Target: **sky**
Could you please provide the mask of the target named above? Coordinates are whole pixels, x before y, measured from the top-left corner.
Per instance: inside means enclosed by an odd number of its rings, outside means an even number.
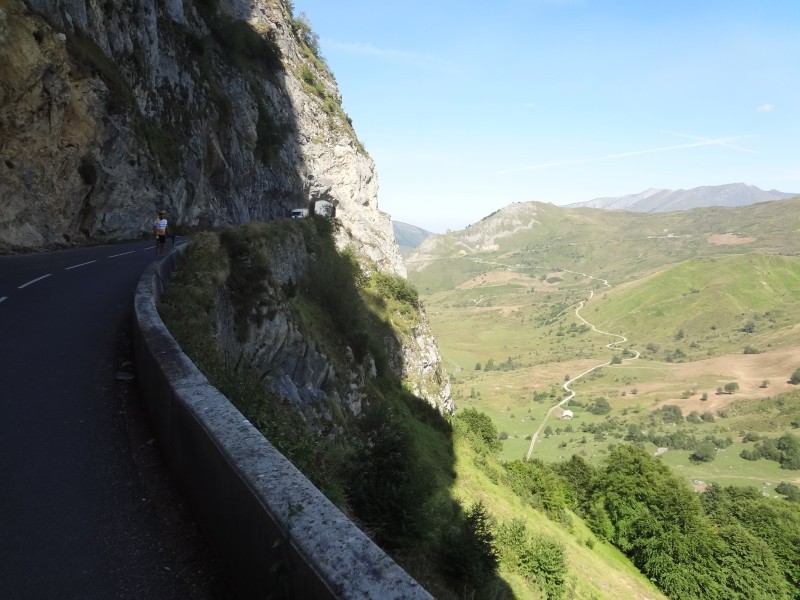
[[[405,0],[397,3],[374,0],[293,0],[295,17],[303,13],[320,39],[320,52],[336,78],[344,108],[378,170],[378,206],[396,220],[437,233],[458,230],[513,202],[540,201],[559,205],[638,193],[651,188],[680,189],[742,182],[765,189],[800,193],[800,0],[494,0]]]

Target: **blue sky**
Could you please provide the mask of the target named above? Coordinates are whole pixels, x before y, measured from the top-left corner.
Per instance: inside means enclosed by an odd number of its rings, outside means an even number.
[[[562,204],[641,192],[649,188],[686,189],[699,186],[743,182],[767,189],[800,193],[800,0],[497,0],[493,2],[442,0],[383,2],[372,0],[294,0],[294,16],[304,13],[320,39],[321,52],[335,76],[356,132],[377,165],[380,208],[396,219],[437,233],[460,229],[513,202],[534,200]]]

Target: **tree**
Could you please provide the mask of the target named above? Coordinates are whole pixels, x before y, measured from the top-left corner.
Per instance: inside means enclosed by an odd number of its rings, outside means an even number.
[[[593,404],[587,407],[587,411],[591,412],[592,414],[599,415],[605,415],[611,412],[611,408],[607,400],[603,397],[596,397]]]
[[[479,371],[481,370],[481,363],[479,362],[477,362],[475,366],[474,370]]]
[[[499,562],[490,515],[482,502],[474,503],[462,516],[455,518],[449,530],[445,531],[440,547],[439,558],[442,570],[456,581],[465,579],[477,590],[482,589],[494,574]]]
[[[499,451],[502,447],[496,428],[491,418],[484,413],[480,412],[473,408],[467,408],[457,413],[455,420],[456,423],[463,424],[463,429],[468,437],[472,439],[478,450],[487,450],[491,452]]]
[[[699,496],[711,521],[723,528],[738,522],[752,535],[764,541],[775,558],[788,586],[788,597],[793,598],[800,598],[800,546],[797,542],[800,537],[800,505],[764,497],[759,490],[753,487],[722,487],[712,483],[708,490]],[[771,560],[767,552],[753,553],[742,546],[743,559],[753,561],[748,568],[746,561],[739,563],[742,569],[754,569],[759,578],[759,586],[767,584],[772,578],[768,564]],[[786,595],[776,595],[773,590],[773,595],[766,594],[742,596],[748,598],[764,597],[769,598],[780,598]]]
[[[800,503],[800,487],[796,486],[796,485],[784,482],[782,482],[775,487],[776,492],[784,496],[788,501],[793,502]]]
[[[700,443],[695,450],[690,456],[690,460],[694,462],[712,462],[716,457],[716,449],[713,443],[708,442]]]
[[[673,474],[669,468],[643,450],[631,445],[624,445],[611,448],[604,470],[597,480],[594,498],[602,500],[602,505],[613,527],[612,542],[625,553],[646,576],[658,584],[668,596],[676,598],[731,598],[715,578],[714,570],[720,570],[713,563],[714,548],[708,521],[703,513],[699,498],[684,481]],[[602,530],[602,512],[597,508],[595,527]]]
[[[789,381],[793,384],[800,384],[800,367],[793,372],[793,373]]]
[[[730,383],[725,384],[724,388],[725,392],[729,394],[733,394],[734,392],[738,391],[739,387],[738,383],[734,382],[730,382]]]
[[[542,597],[555,599],[563,597],[567,570],[566,552],[564,546],[559,542],[544,536],[533,537],[529,534],[523,521],[516,519],[498,526],[497,538],[500,560],[506,569],[535,582],[542,592]]]

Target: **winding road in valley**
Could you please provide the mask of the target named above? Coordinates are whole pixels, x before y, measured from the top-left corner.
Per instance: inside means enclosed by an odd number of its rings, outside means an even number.
[[[562,387],[568,395],[548,410],[538,427],[531,437],[531,441],[525,460],[530,460],[536,442],[540,433],[555,410],[562,407],[568,403],[577,394],[571,389],[570,385],[590,373],[596,370],[611,364],[609,361],[594,366],[565,382]],[[580,313],[586,302],[592,299],[594,295],[594,290],[591,290],[588,299],[577,303],[575,310],[575,314],[582,322],[590,327],[594,332],[611,337],[618,338],[606,345],[611,349],[618,349],[618,345],[627,342],[627,338],[621,335],[603,331],[599,329],[583,317]],[[605,287],[612,287],[607,280],[598,278],[584,273],[561,269],[561,272],[566,272],[575,274],[602,282]],[[638,359],[640,355],[639,351],[634,351],[635,355],[629,358],[622,360],[629,361]]]

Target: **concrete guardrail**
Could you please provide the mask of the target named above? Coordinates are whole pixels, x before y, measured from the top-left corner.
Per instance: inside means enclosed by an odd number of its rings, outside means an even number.
[[[210,383],[180,348],[163,323],[155,308],[182,253],[175,251],[149,266],[137,286],[135,297],[134,347],[137,377],[164,459],[175,481],[218,557],[225,563],[239,598],[402,599],[429,599],[433,597],[365,535],[253,427],[235,407]]]

